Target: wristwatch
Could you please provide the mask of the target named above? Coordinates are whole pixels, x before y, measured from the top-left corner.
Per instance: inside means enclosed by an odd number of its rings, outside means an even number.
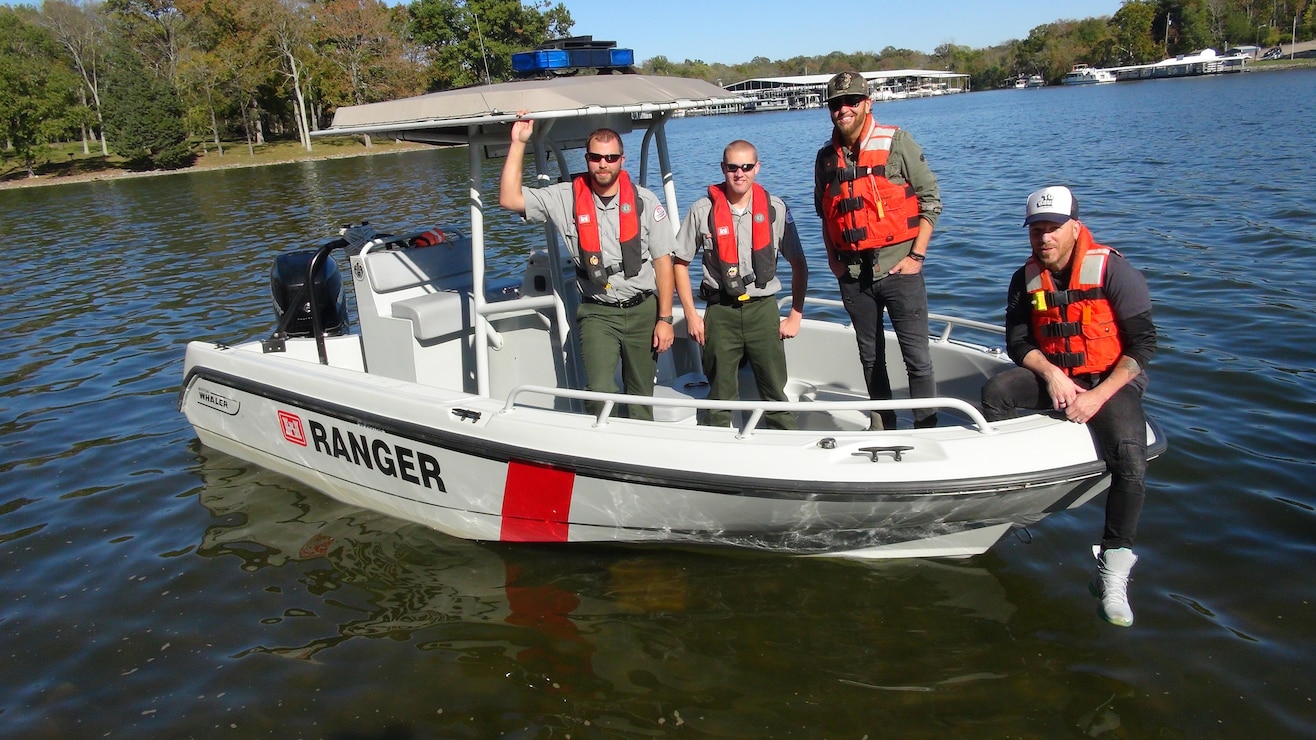
[[[666,316],[659,316],[658,320],[672,325],[674,320],[672,315],[668,315]]]

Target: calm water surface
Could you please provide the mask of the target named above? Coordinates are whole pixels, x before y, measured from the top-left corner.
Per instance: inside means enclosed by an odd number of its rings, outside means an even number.
[[[0,192],[0,234],[9,251],[0,279],[0,735],[11,737],[909,737],[1268,737],[1316,735],[1315,493],[1316,334],[1309,313],[1316,287],[1315,71],[1295,71],[1071,89],[1010,90],[879,105],[878,117],[913,131],[942,182],[946,208],[926,263],[932,309],[999,320],[1007,278],[1027,254],[1021,203],[1039,185],[1073,184],[1092,230],[1146,272],[1162,337],[1148,404],[1171,438],[1171,452],[1152,465],[1132,590],[1138,623],[1129,630],[1104,625],[1086,588],[1101,506],[1055,516],[973,560],[866,564],[667,549],[513,547],[466,542],[337,503],[286,479],[201,447],[175,405],[187,340],[241,341],[271,330],[267,273],[276,253],[326,237],[334,224],[364,217],[384,225],[463,221],[465,151],[440,151]],[[670,130],[684,206],[713,178],[722,145],[741,136],[757,143],[765,166],[760,181],[794,206],[816,275],[811,293],[833,298],[810,202],[811,157],[828,130],[824,110],[673,121]],[[494,268],[512,275],[533,229],[491,211],[491,232],[506,246]]]

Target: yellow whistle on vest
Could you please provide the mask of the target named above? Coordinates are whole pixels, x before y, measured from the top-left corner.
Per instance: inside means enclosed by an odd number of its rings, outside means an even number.
[[[1042,312],[1048,309],[1046,301],[1045,292],[1043,291],[1038,291],[1033,294],[1033,307],[1035,311]]]
[[[744,294],[737,296],[737,300],[741,302],[745,302],[750,300],[750,296],[747,294]]]

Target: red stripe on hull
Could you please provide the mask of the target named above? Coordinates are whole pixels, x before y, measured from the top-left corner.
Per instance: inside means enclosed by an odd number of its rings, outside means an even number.
[[[525,542],[566,542],[568,535],[568,523],[575,473],[544,466],[512,461],[508,466],[503,502],[500,539],[504,541]]]

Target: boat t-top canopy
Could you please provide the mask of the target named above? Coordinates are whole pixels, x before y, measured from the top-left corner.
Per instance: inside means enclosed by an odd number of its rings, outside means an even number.
[[[666,112],[737,102],[742,98],[706,81],[674,77],[627,74],[608,74],[519,81],[456,89],[390,101],[338,108],[331,126],[316,135],[385,134],[404,140],[452,144],[469,143],[470,129],[487,124],[505,123],[517,119],[517,111],[528,111],[527,118],[542,119],[625,114],[646,116]]]

